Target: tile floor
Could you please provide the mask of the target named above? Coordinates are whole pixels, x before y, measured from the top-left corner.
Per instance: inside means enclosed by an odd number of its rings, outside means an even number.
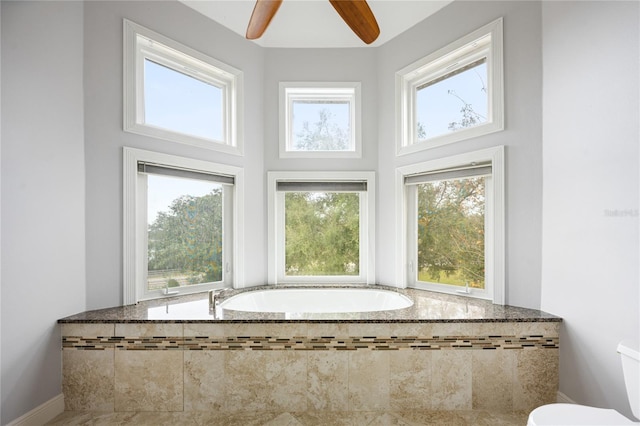
[[[526,426],[528,413],[523,412],[505,413],[496,413],[477,410],[475,411],[425,411],[403,412],[286,412],[239,413],[229,414],[202,412],[82,412],[67,411],[61,414],[46,425],[101,425],[170,426],[174,425],[183,426],[287,426],[328,426],[332,425],[347,426],[416,426],[420,425],[447,426]]]

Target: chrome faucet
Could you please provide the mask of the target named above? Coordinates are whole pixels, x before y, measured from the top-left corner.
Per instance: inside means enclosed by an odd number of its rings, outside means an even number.
[[[232,290],[229,288],[223,288],[221,289],[215,289],[211,290],[208,292],[209,296],[209,306],[210,310],[214,310],[215,308],[219,303],[220,296],[224,293],[229,290]]]

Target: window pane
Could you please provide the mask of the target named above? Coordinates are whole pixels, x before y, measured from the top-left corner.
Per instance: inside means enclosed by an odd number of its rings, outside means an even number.
[[[176,132],[219,141],[223,141],[223,93],[222,89],[146,59],[144,73],[144,90],[145,124],[153,125]]]
[[[454,131],[479,125],[487,122],[488,112],[487,69],[485,57],[484,61],[461,72],[455,71],[449,74],[444,79],[418,87],[416,91],[417,139],[423,140]]]
[[[291,151],[341,151],[352,150],[350,124],[350,104],[346,101],[303,101],[297,100],[292,103]]]
[[[485,193],[485,177],[475,177],[466,179],[440,181],[417,185],[418,199],[418,221],[417,225],[418,235],[418,281],[422,281],[463,286],[468,283],[470,287],[484,289],[485,283],[484,238]]]
[[[148,290],[221,281],[223,268],[223,214],[222,185],[218,183],[149,174],[148,182]]]
[[[290,192],[285,194],[285,276],[314,276],[340,275],[359,276],[359,225],[360,197],[358,193],[318,192]]]

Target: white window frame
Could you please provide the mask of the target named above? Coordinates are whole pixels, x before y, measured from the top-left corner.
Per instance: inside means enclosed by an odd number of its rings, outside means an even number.
[[[500,146],[400,167],[396,171],[396,241],[401,242],[396,268],[396,281],[406,286],[421,289],[487,299],[501,305],[505,303],[505,184],[504,146]],[[490,162],[492,169],[491,178],[487,178],[485,189],[485,291],[469,288],[469,293],[465,293],[465,288],[439,284],[426,284],[415,279],[415,270],[417,250],[413,250],[415,243],[410,239],[417,238],[414,227],[409,222],[415,220],[413,211],[415,204],[410,201],[411,190],[405,183],[405,178],[408,176]]]
[[[396,135],[397,155],[403,155],[500,131],[504,129],[503,48],[503,17],[492,22],[433,53],[407,66],[396,73]],[[483,57],[487,58],[488,117],[485,123],[475,126],[450,132],[423,140],[418,140],[417,129],[416,94],[419,87],[466,66]]]
[[[316,284],[331,283],[358,283],[375,284],[375,172],[364,171],[332,172],[275,172],[268,172],[268,239],[269,243],[268,258],[268,284],[295,283],[312,283]],[[367,186],[366,192],[360,193],[360,263],[358,276],[301,276],[285,277],[284,204],[284,192],[277,192],[277,182],[288,182],[366,182]]]
[[[362,154],[361,121],[361,83],[357,82],[279,82],[279,130],[280,134],[279,141],[279,152],[280,158],[361,158]],[[312,100],[347,101],[350,106],[350,150],[336,151],[304,151],[294,150],[290,148],[293,141],[292,129],[293,117],[293,102],[301,99]]]
[[[244,280],[244,233],[244,173],[241,168],[199,160],[132,148],[123,147],[123,305],[134,304],[141,300],[165,296],[161,291],[148,292],[147,287],[147,199],[146,177],[138,173],[138,164],[142,162],[225,175],[234,177],[234,187],[225,189],[225,197],[231,196],[232,204],[225,207],[225,212],[231,215],[231,226],[225,229],[232,232],[232,236],[225,236],[225,244],[232,240],[229,265],[225,264],[225,281],[221,283],[180,288],[180,294],[206,291],[212,288],[225,287],[240,288]],[[177,291],[175,287],[170,291]]]
[[[128,20],[124,19],[124,131],[237,155],[242,155],[243,151],[243,72],[237,69]],[[223,94],[223,140],[209,139],[154,126],[145,123],[144,98],[144,64],[146,58],[173,70],[220,88]]]

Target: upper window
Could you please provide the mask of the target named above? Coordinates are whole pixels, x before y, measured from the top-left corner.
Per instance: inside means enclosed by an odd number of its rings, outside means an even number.
[[[503,129],[502,37],[502,19],[499,19],[448,46],[412,64],[397,72],[396,79],[398,146],[398,154],[405,154],[494,132]]]
[[[374,176],[372,172],[331,172],[315,173],[293,172],[269,172],[270,208],[269,239],[274,247],[269,252],[269,283],[324,282],[348,282],[371,283],[374,278],[373,246],[374,240]]]
[[[322,157],[327,158],[350,157],[361,157],[360,118],[360,83],[289,83],[281,82],[280,87],[280,158],[299,157]]]
[[[124,128],[128,131],[168,140],[241,155],[241,142],[240,103],[242,87],[242,72],[127,20],[124,23],[125,55],[125,85]]]
[[[406,281],[409,286],[429,290],[467,295],[492,300],[496,303],[504,303],[504,271],[503,166],[503,148],[499,147],[406,167],[399,169],[403,186],[401,193],[405,194],[406,230],[401,231],[406,237]]]
[[[140,150],[125,148],[125,304],[166,295],[198,292],[220,287],[231,287],[234,282],[234,272],[239,259],[234,260],[235,244],[234,232],[237,214],[236,201],[242,175],[238,168]]]

